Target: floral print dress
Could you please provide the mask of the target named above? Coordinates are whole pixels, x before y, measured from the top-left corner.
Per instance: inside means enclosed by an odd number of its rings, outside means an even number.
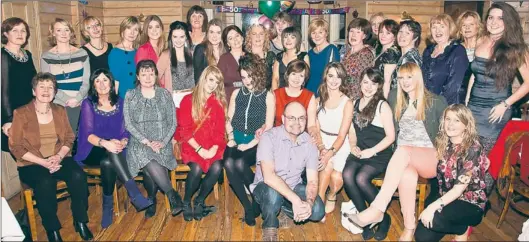
[[[348,90],[348,95],[350,99],[355,100],[361,97],[360,83],[362,79],[361,73],[366,69],[374,66],[375,57],[373,53],[373,49],[371,46],[367,46],[362,49],[354,53],[350,51],[346,54],[344,59],[342,59],[342,63],[346,69],[348,78],[347,84]]]
[[[485,190],[487,186],[486,185],[485,179],[490,163],[480,143],[476,141],[475,143],[468,148],[466,157],[462,157],[463,152],[461,146],[450,143],[448,146],[444,156],[439,162],[437,175],[439,186],[439,190],[441,197],[456,185],[461,184],[469,184],[463,193],[458,199],[478,206],[483,210],[488,199]]]

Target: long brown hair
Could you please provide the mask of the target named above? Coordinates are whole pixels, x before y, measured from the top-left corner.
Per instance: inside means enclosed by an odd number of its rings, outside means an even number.
[[[517,72],[518,67],[525,63],[525,58],[528,53],[528,48],[524,42],[520,17],[514,8],[509,4],[502,2],[494,2],[488,10],[485,20],[486,22],[492,9],[498,9],[502,10],[502,16],[504,24],[504,31],[501,38],[494,43],[493,52],[486,66],[488,71],[488,74],[494,77],[497,89],[501,90],[507,86],[511,82],[512,82]],[[490,34],[487,30],[487,35]]]
[[[330,62],[325,68],[323,72],[322,81],[318,89],[318,92],[320,96],[319,103],[319,107],[317,111],[318,114],[321,110],[325,112],[325,102],[329,100],[329,94],[327,86],[327,75],[331,68],[335,68],[338,78],[339,78],[343,81],[342,82],[339,88],[339,91],[346,95],[348,94],[348,88],[346,87],[347,73],[343,65],[339,62]]]
[[[160,26],[161,30],[160,37],[159,37],[155,52],[156,52],[158,56],[161,55],[162,51],[165,50],[166,46],[166,41],[164,29],[164,26],[159,16],[155,15],[149,15],[145,19],[141,34],[140,41],[140,45],[142,45],[150,41],[150,39],[148,35],[148,31],[149,25],[152,21],[158,22]]]
[[[465,130],[463,134],[463,141],[461,144],[460,151],[464,152],[462,157],[466,158],[468,154],[469,147],[476,143],[478,140],[478,133],[476,127],[476,122],[469,108],[462,104],[452,104],[444,110],[440,124],[439,131],[435,141],[437,152],[437,159],[443,159],[450,141],[448,136],[444,129],[444,121],[448,113],[449,112],[453,112],[457,117],[465,126]]]
[[[206,47],[205,53],[208,65],[212,65],[216,66],[218,61],[215,57],[213,53],[214,49],[213,45],[211,43],[208,38],[209,33],[209,29],[213,26],[217,26],[221,28],[221,32],[223,29],[223,24],[221,20],[216,18],[211,20],[210,20],[207,27],[206,36],[203,43]],[[225,53],[225,48],[221,37],[221,41],[219,44],[218,48],[220,53],[219,54],[219,59],[221,55]]]
[[[199,123],[203,119],[207,118],[207,112],[204,108],[207,100],[206,95],[204,89],[205,84],[209,75],[213,75],[217,79],[218,83],[217,88],[213,92],[217,100],[224,110],[225,115],[227,118],[227,105],[225,92],[224,85],[224,78],[219,68],[211,65],[207,67],[202,73],[196,86],[192,90],[192,116],[195,123]]]
[[[383,74],[376,68],[368,68],[361,74],[360,86],[363,81],[363,78],[367,78],[372,82],[378,85],[376,92],[369,102],[362,110],[358,115],[358,119],[361,123],[368,124],[372,122],[376,114],[378,105],[381,100],[385,100],[383,91],[384,79]],[[357,102],[361,101],[359,98]],[[362,97],[364,95],[362,92]]]

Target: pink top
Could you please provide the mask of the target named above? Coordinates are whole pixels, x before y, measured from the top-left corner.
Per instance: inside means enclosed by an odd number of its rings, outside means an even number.
[[[135,64],[137,65],[141,60],[145,60],[149,59],[154,61],[156,64],[158,61],[158,57],[153,47],[149,41],[146,42],[146,43],[140,46],[137,50],[135,57]]]

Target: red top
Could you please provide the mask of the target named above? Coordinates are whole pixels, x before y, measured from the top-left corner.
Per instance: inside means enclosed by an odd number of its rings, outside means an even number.
[[[177,128],[174,136],[175,140],[181,142],[181,155],[184,163],[194,162],[198,164],[206,174],[212,163],[223,158],[223,154],[227,144],[225,136],[225,115],[224,110],[220,102],[216,99],[214,94],[211,95],[206,102],[204,110],[209,113],[198,130],[196,130],[197,125],[192,118],[192,93],[185,96],[180,103],[180,108],[176,109],[177,121]],[[198,144],[202,146],[202,149],[210,149],[212,146],[217,145],[218,149],[214,157],[210,159],[203,159],[187,142],[190,138],[194,138]]]
[[[139,47],[136,53],[135,57],[134,61],[135,60],[136,65],[142,60],[146,60],[148,59],[153,60],[155,64],[157,63],[159,58],[156,53],[153,47],[149,41],[147,41],[147,42]]]
[[[274,90],[274,94],[276,99],[276,107],[274,127],[279,126],[283,124],[282,121],[281,117],[283,114],[285,105],[291,102],[296,101],[301,103],[307,110],[311,99],[313,95],[313,93],[307,89],[303,88],[301,94],[297,97],[290,97],[286,92],[286,87],[285,87]]]

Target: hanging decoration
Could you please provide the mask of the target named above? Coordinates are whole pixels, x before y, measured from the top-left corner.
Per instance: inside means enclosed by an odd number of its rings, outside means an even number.
[[[293,8],[295,4],[295,1],[281,1],[280,4],[280,11],[283,12],[287,12],[287,13],[291,11]]]
[[[337,14],[341,14],[348,13],[352,9],[349,7],[344,7],[342,8],[324,9],[302,8],[295,8],[290,11],[289,14],[294,15],[316,15]],[[247,13],[260,14],[259,9],[256,8],[244,7],[218,6],[216,8],[216,12],[221,13]],[[270,18],[274,15],[273,15],[268,17]]]
[[[259,12],[270,18],[272,18],[276,12],[277,13],[281,8],[281,3],[278,1],[259,1],[259,5],[258,3],[259,8]]]

